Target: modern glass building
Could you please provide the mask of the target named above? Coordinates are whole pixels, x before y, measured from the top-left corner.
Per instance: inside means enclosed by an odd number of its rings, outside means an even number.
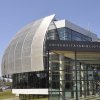
[[[97,84],[100,74],[100,43],[97,41],[98,39],[97,35],[74,24],[66,20],[57,20],[54,15],[52,15],[47,17],[34,21],[26,26],[17,33],[8,46],[5,51],[2,60],[2,76],[5,77],[12,77],[13,83],[12,88],[13,86],[12,93],[17,94],[19,94],[19,98],[22,100],[30,100],[34,98],[41,98],[43,97],[48,99],[46,100],[66,100],[75,99],[77,100],[81,98],[85,98],[88,96],[94,95],[98,95],[98,84]]]

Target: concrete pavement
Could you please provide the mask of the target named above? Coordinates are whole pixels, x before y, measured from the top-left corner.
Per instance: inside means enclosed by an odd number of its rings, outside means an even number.
[[[91,95],[93,96],[88,96],[85,98],[79,98],[79,100],[100,100],[100,97],[99,96]],[[1,100],[19,100],[19,98],[17,97],[15,98],[3,99]],[[71,100],[77,100],[75,99],[68,99]]]
[[[97,95],[90,95],[92,96],[88,96],[85,98],[83,97],[82,99],[82,97],[78,99],[81,100],[100,100],[100,97]],[[68,99],[71,100],[77,100],[75,99]]]
[[[15,98],[3,99],[1,100],[19,100],[18,96],[17,98],[16,96]]]

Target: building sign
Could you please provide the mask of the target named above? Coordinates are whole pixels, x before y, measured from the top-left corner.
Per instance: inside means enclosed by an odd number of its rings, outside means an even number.
[[[49,50],[55,50],[68,51],[85,51],[96,52],[100,52],[100,42],[95,42],[81,41],[74,41],[60,40],[47,40],[46,45],[46,49]]]

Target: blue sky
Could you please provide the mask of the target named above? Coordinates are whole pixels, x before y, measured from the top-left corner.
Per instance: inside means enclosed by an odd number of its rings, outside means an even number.
[[[100,0],[0,0],[0,60],[3,54],[4,50],[8,44],[9,42],[18,30],[19,30],[24,26],[31,22],[32,21],[37,19],[43,17],[53,14],[56,14],[56,17],[59,19],[66,19],[84,28],[91,30],[91,31],[96,33],[100,38],[100,4]]]

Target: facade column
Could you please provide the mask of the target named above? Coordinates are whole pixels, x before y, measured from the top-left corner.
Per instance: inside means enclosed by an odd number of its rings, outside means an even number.
[[[60,68],[60,100],[65,100],[65,79],[64,66],[64,55],[62,54],[60,55],[59,56],[60,66],[59,70]]]
[[[82,85],[81,91],[81,93],[82,91],[81,96],[84,97],[84,91],[83,93],[84,89],[84,74],[83,67],[84,67],[82,63],[81,66],[81,87]]]
[[[80,64],[80,70],[79,68],[80,71],[79,72],[80,76],[79,74],[80,78],[79,81],[80,79],[80,97],[82,97],[82,81],[81,81],[83,77],[82,78],[82,74],[81,63]]]
[[[81,65],[84,67],[81,69],[85,70],[83,72],[83,87],[84,93],[84,97],[88,96],[90,94],[89,89],[90,87],[88,77],[88,68],[85,64]]]
[[[84,96],[86,99],[87,91],[87,85],[86,74],[87,74],[86,71],[86,65],[84,65]]]
[[[75,78],[75,71],[72,70],[75,70],[74,61],[71,61],[71,74],[72,72],[71,81],[72,81],[71,88],[71,98],[74,98],[75,93],[74,95],[75,91],[73,90],[75,90],[74,88],[75,80],[74,82]]]
[[[49,86],[48,84],[49,88],[49,100],[52,100],[53,97],[52,92],[52,67],[51,69],[52,65],[52,52],[48,52],[48,64],[49,76]]]
[[[89,75],[88,71],[89,69],[88,68],[88,64],[86,67],[86,74],[87,86],[87,96],[90,95],[89,90],[89,79],[88,76],[89,78],[88,73]]]
[[[90,88],[89,86],[90,91],[90,95],[93,95],[93,91],[94,93],[93,88],[94,88],[93,83],[94,82],[93,77],[93,73],[92,69],[93,71],[91,64],[88,72],[89,84]]]
[[[78,71],[77,64],[77,52],[75,50],[75,57],[74,61],[75,65],[75,77],[76,75],[75,80],[75,84],[76,84],[75,88],[76,96],[76,100],[78,100],[78,80],[77,82],[78,78],[78,76],[77,78],[78,74],[77,71],[78,73],[77,69]]]

